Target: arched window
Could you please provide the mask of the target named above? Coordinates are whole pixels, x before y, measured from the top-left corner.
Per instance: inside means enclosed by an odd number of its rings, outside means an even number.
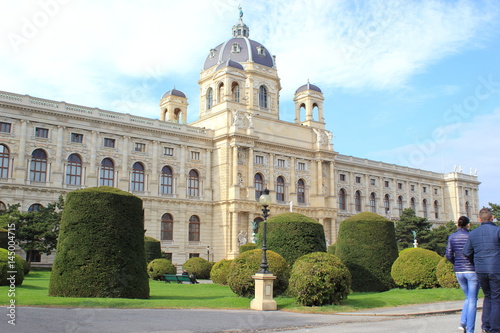
[[[104,158],[101,163],[100,178],[100,185],[103,186],[108,186],[113,187],[114,185],[114,162],[110,159],[108,158]]]
[[[145,172],[143,164],[139,162],[135,162],[132,167],[131,182],[131,191],[144,191],[145,177]]]
[[[384,197],[384,210],[386,215],[389,215],[390,213],[390,197],[387,193]]]
[[[37,212],[44,206],[40,205],[42,204],[37,203],[33,204],[28,208],[28,212]]]
[[[355,208],[356,212],[361,212],[362,208],[361,210],[362,205],[361,194],[359,190],[355,192]]]
[[[370,211],[376,213],[376,196],[374,192],[373,191],[370,195]]]
[[[285,182],[283,177],[281,176],[279,176],[276,181],[276,199],[278,202],[282,202],[285,201]]]
[[[81,157],[77,154],[71,154],[68,158],[67,162],[66,171],[66,184],[71,185],[81,185],[82,171],[82,161]]]
[[[6,211],[7,209],[6,204],[4,202],[0,201],[0,214]]]
[[[198,216],[194,215],[190,217],[189,222],[189,241],[198,242],[200,241],[200,221]]]
[[[305,183],[303,179],[299,179],[297,183],[297,199],[298,203],[305,203]]]
[[[262,195],[264,188],[264,181],[262,176],[260,173],[256,173],[254,177],[254,183],[256,200],[258,200],[261,195]]]
[[[173,218],[171,214],[167,213],[166,213],[162,215],[161,224],[161,240],[166,240],[170,241],[173,240]]]
[[[400,196],[399,195],[397,203],[398,207],[399,215],[401,215],[403,211],[403,198],[404,197]]]
[[[339,209],[342,210],[346,210],[346,194],[344,189],[340,189],[339,193],[338,194],[338,199]]]
[[[36,182],[45,182],[47,173],[47,154],[41,149],[37,149],[33,151],[30,166],[30,180]]]
[[[218,87],[218,96],[217,103],[219,103],[223,102],[224,96],[224,83],[221,82]]]
[[[165,166],[162,168],[161,179],[161,186],[160,190],[162,194],[173,194],[173,174],[172,170],[169,166]]]
[[[188,196],[193,197],[199,197],[199,175],[197,171],[193,169],[189,172],[188,183]]]
[[[7,146],[3,145],[0,145],[0,178],[8,178],[10,152]]]
[[[213,90],[212,88],[208,88],[206,95],[206,109],[208,110],[212,108],[213,104]]]
[[[470,205],[468,201],[465,204],[465,206],[466,216],[469,217],[471,216],[470,211]]]
[[[439,204],[437,200],[435,201],[434,202],[434,211],[435,219],[439,219]]]
[[[427,205],[427,201],[425,198],[422,202],[423,217],[426,218],[428,217]]]
[[[239,103],[240,101],[240,88],[238,84],[239,83],[233,82],[232,85],[232,98],[234,102]]]
[[[415,198],[412,197],[410,201],[410,205],[412,210],[416,213],[416,203]]]
[[[268,95],[267,88],[263,85],[261,85],[259,89],[259,106],[263,108],[267,108],[268,106]]]

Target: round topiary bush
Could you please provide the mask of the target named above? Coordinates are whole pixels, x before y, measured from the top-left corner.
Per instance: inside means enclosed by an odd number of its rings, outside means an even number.
[[[318,306],[334,304],[339,304],[341,300],[347,298],[351,285],[351,274],[345,265],[334,255],[327,253],[318,252],[306,255],[299,258],[295,261],[291,271],[288,290],[291,296],[295,298],[298,304],[306,306]]]
[[[454,270],[453,264],[444,257],[443,257],[438,264],[436,270],[436,275],[439,285],[444,288],[461,288],[456,278]]]
[[[78,190],[68,193],[62,215],[57,250],[49,284],[49,296],[75,297],[149,298],[149,284],[144,251],[144,218],[142,201],[139,197],[118,189],[109,187],[97,187]]]
[[[395,285],[390,273],[392,265],[398,256],[398,250],[396,241],[394,223],[386,218],[371,212],[364,212],[353,216],[341,222],[336,245],[336,251],[335,255],[347,266],[352,276],[352,290],[361,292],[374,291],[379,292],[386,291],[394,287]]]
[[[272,217],[267,220],[267,248],[280,254],[287,261],[289,265],[293,265],[296,259],[306,254],[316,252],[326,252],[326,243],[324,230],[322,225],[314,220],[302,214],[296,213],[284,213]],[[257,247],[262,248],[263,230],[264,230],[262,221],[259,228]]]
[[[224,259],[223,259],[216,263],[215,263],[211,270],[210,274],[210,278],[212,282],[220,285],[227,285],[228,283],[227,281],[230,270],[230,267],[232,263],[232,260]]]
[[[210,273],[212,266],[212,264],[205,259],[200,257],[195,257],[188,259],[182,266],[183,270],[187,270],[190,274],[194,274],[197,279],[209,279],[210,277]]]
[[[155,259],[162,258],[161,245],[160,241],[151,237],[146,236],[144,239],[145,250],[145,254],[146,262],[148,263]]]
[[[257,248],[257,244],[255,243],[246,243],[248,244],[241,245],[239,248],[239,252],[240,254],[246,251],[253,250]]]
[[[420,248],[407,248],[400,252],[399,256],[392,266],[391,274],[397,286],[401,288],[412,289],[427,289],[437,287],[439,285],[436,275],[437,266],[442,258],[436,252]]]
[[[150,262],[147,266],[147,271],[150,278],[154,280],[163,280],[164,278],[163,274],[176,274],[177,270],[175,266],[167,259],[159,258],[161,259],[155,259]]]
[[[24,262],[26,261],[17,255],[14,255],[14,262],[15,268],[10,267],[10,262],[13,257],[9,257],[10,251],[4,248],[0,248],[0,286],[5,285],[11,285],[11,281],[9,278],[14,274],[14,285],[18,286],[22,285],[25,276],[24,271]],[[7,273],[10,271],[15,271],[15,274]]]
[[[254,250],[247,251],[237,256],[233,261],[230,267],[230,272],[228,276],[228,284],[233,292],[240,296],[250,298],[255,296],[255,283],[252,276],[260,270],[260,266],[262,259],[262,249],[256,249]],[[284,293],[288,286],[289,270],[289,266],[284,258],[275,252],[268,250],[266,254],[269,268],[273,275],[277,276],[273,283],[273,297]]]

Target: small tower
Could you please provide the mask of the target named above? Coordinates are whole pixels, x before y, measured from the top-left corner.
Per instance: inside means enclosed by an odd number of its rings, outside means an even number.
[[[308,83],[300,87],[296,90],[294,99],[295,105],[295,123],[299,123],[307,126],[324,129],[325,127],[325,123],[323,109],[323,104],[324,98],[320,88],[308,82]],[[305,119],[301,121],[301,110],[305,108]],[[315,119],[315,110],[317,110],[317,114]]]
[[[163,95],[160,101],[160,120],[163,121],[186,124],[187,120],[187,110],[188,104],[186,96],[182,91],[177,90],[174,88]]]

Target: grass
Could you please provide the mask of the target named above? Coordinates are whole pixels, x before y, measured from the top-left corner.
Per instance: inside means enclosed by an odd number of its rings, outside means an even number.
[[[231,291],[229,287],[212,284],[176,284],[150,280],[150,299],[96,298],[48,297],[48,287],[51,271],[34,269],[25,279],[23,285],[16,288],[16,306],[72,307],[132,308],[199,308],[222,309],[249,309],[251,299],[239,297]],[[463,292],[458,289],[436,288],[438,289],[415,290],[395,289],[380,293],[353,293],[339,305],[334,305],[319,307],[301,307],[296,304],[294,299],[289,297],[275,297],[280,310],[300,312],[323,313],[346,312],[373,308],[392,307],[404,305],[430,303],[463,299]],[[0,304],[6,305],[8,301],[7,296],[9,287],[3,285],[0,289]]]

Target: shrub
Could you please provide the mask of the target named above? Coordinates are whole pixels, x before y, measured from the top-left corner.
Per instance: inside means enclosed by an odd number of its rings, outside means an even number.
[[[398,256],[398,252],[395,234],[394,223],[387,219],[374,213],[369,212],[365,212],[353,216],[341,222],[336,247],[336,255],[348,268],[352,276],[352,290],[361,292],[370,291],[382,292],[386,291],[394,287],[394,282],[390,273],[391,267]]]
[[[220,285],[227,285],[228,283],[227,279],[230,271],[230,267],[232,263],[232,260],[223,259],[216,263],[215,263],[211,270],[210,274],[210,278],[212,282]]]
[[[159,258],[161,259],[155,259],[150,262],[147,266],[147,271],[150,278],[154,280],[163,280],[164,276],[162,275],[167,274],[176,274],[177,270],[175,266],[167,259]]]
[[[241,245],[239,248],[239,252],[240,254],[247,251],[256,249],[257,248],[257,244],[255,243],[246,243],[248,244]]]
[[[454,270],[453,264],[444,257],[439,261],[436,270],[436,275],[439,285],[444,288],[460,288]]]
[[[255,283],[252,276],[260,270],[260,266],[262,259],[262,249],[256,249],[254,250],[247,251],[237,256],[233,261],[230,267],[230,272],[228,276],[228,284],[232,291],[238,295],[244,297],[254,297],[255,291]],[[289,270],[289,266],[284,258],[275,252],[268,250],[266,254],[270,271],[277,277],[273,283],[273,297],[284,293],[288,286]]]
[[[334,255],[335,255],[336,249],[336,243],[329,245],[327,249],[327,253]]]
[[[316,252],[326,252],[326,241],[323,226],[314,220],[302,214],[294,213],[284,213],[275,216],[268,219],[267,224],[267,248],[278,253],[292,266],[296,259],[306,254]],[[262,248],[263,227],[259,227],[257,247]]]
[[[212,265],[206,259],[199,257],[195,257],[188,259],[182,266],[183,270],[187,270],[190,274],[194,274],[196,278],[201,279],[209,279],[210,277],[210,272]]]
[[[341,300],[347,298],[351,285],[351,274],[345,265],[334,255],[328,253],[316,252],[301,257],[296,260],[291,271],[289,283],[289,294],[295,298],[298,304],[306,306],[318,306],[334,304],[339,304]]]
[[[158,259],[162,257],[161,246],[161,245],[160,241],[151,237],[146,236],[144,239],[145,250],[145,254],[146,262],[148,263],[155,259]]]
[[[28,275],[31,269],[30,263],[21,257],[18,258],[21,260],[23,271],[25,276]]]
[[[24,259],[17,255],[16,254],[14,259],[15,267],[14,269],[11,268],[9,262],[12,258],[9,258],[9,251],[6,249],[0,248],[0,286],[5,285],[10,285],[10,280],[7,279],[13,274],[9,274],[8,271],[16,271],[15,278],[15,285],[18,286],[22,285],[25,276],[24,271],[23,263]]]
[[[142,201],[139,197],[118,189],[109,187],[97,187],[78,190],[68,193],[62,216],[57,252],[52,270],[49,286],[49,295],[67,297],[109,297],[132,298],[149,298],[149,284],[144,251],[144,218]]]
[[[394,263],[391,270],[391,274],[397,286],[401,288],[412,289],[427,289],[436,287],[439,285],[437,280],[436,273],[437,266],[441,259],[441,257],[436,252],[420,248],[408,248],[400,252],[399,256]]]

